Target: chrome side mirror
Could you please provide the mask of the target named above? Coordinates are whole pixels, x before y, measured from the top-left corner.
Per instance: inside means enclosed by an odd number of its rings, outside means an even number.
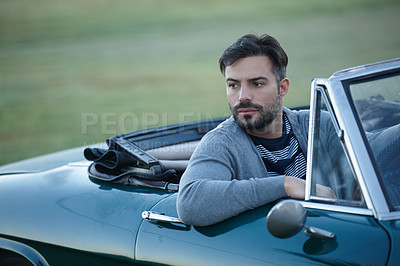
[[[300,230],[304,228],[305,234],[310,237],[335,239],[335,234],[318,228],[307,226],[305,225],[306,219],[306,210],[299,201],[293,200],[284,200],[275,205],[270,211],[267,216],[267,227],[270,233],[276,237],[281,238],[288,238],[293,236],[297,234]]]

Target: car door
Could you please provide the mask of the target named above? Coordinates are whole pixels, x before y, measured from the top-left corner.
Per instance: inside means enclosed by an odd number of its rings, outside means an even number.
[[[200,227],[167,222],[148,221],[144,220],[138,233],[135,259],[140,262],[175,265],[298,265],[327,264],[331,265],[356,264],[385,265],[387,261],[390,245],[389,239],[385,231],[371,215],[352,213],[348,210],[323,210],[323,204],[315,203],[307,203],[307,225],[327,230],[335,234],[335,239],[309,237],[302,232],[290,238],[282,239],[275,237],[267,230],[266,221],[267,214],[274,203],[244,213],[238,216],[212,226]],[[163,213],[167,216],[177,217],[176,208],[176,193],[159,202],[151,211]]]

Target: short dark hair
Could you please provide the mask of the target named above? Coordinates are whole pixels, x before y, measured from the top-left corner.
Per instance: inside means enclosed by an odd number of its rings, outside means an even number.
[[[225,69],[233,64],[239,59],[254,56],[267,56],[271,61],[273,66],[273,70],[277,79],[277,82],[279,82],[286,77],[286,69],[288,62],[288,58],[286,53],[277,40],[271,36],[266,34],[259,36],[252,34],[248,34],[243,36],[238,39],[230,46],[224,51],[220,57],[219,62],[221,72],[225,75]]]

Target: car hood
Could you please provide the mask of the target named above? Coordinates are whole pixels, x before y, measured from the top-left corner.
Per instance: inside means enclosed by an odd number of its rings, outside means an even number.
[[[57,245],[92,252],[134,258],[134,249],[138,229],[142,221],[141,215],[142,211],[151,209],[158,201],[171,195],[167,192],[138,187],[96,182],[88,177],[87,171],[90,161],[80,161],[43,171],[34,173],[6,174],[0,175],[0,235],[10,235],[48,244]]]
[[[78,147],[69,149],[32,158],[12,163],[6,165],[0,166],[0,175],[15,173],[28,173],[44,171],[48,170],[65,165],[71,162],[75,162],[85,160],[83,152],[86,147]],[[91,147],[104,148],[106,149],[107,147],[105,143],[101,143],[90,146]]]

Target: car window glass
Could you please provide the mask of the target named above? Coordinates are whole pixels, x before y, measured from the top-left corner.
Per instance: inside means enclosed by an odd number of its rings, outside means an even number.
[[[315,121],[313,131],[313,136],[311,172],[311,184],[310,199],[316,201],[332,202],[338,205],[362,207],[366,207],[364,201],[359,189],[359,187],[351,166],[344,150],[344,148],[335,129],[332,119],[334,115],[329,113],[321,91],[317,91],[317,105],[314,115]],[[320,197],[317,192],[317,185],[329,186],[336,195],[336,199],[329,199]]]
[[[360,120],[370,146],[385,189],[386,195],[393,208],[399,210],[400,208],[400,73],[387,75],[377,78],[350,83],[349,88]]]

